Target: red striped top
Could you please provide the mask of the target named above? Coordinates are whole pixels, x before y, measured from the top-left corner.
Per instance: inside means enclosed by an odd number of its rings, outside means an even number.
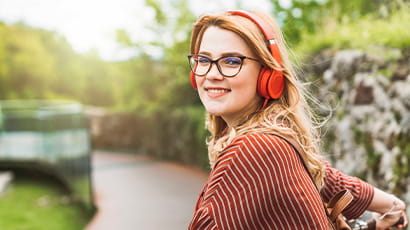
[[[226,147],[219,157],[198,199],[193,217],[188,228],[191,229],[291,229],[327,229],[327,221],[322,202],[318,192],[294,149],[285,141],[277,136],[265,134],[251,134],[236,138],[233,143]],[[373,198],[374,191],[372,186],[355,177],[347,176],[326,164],[325,185],[321,193],[325,202],[337,192],[343,189],[349,189],[355,198],[343,213],[348,218],[356,218],[362,214],[368,206]]]

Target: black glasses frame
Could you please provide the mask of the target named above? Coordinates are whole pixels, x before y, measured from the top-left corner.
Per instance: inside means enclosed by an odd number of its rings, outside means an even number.
[[[186,56],[188,57],[189,65],[191,69],[191,70],[195,75],[203,77],[204,76],[209,73],[210,69],[211,69],[213,64],[215,64],[220,74],[225,77],[233,77],[237,75],[241,71],[243,64],[244,59],[248,59],[256,61],[258,61],[257,59],[245,56],[237,55],[228,55],[222,56],[214,60],[202,55],[191,54],[191,55]],[[231,75],[225,75],[222,70],[218,62],[222,59],[228,57],[233,57],[240,58],[241,60],[241,64],[238,70],[235,74]],[[193,57],[200,57],[208,59],[210,62],[209,68],[208,69],[204,74],[197,74],[194,70],[194,66],[192,66],[191,59]]]

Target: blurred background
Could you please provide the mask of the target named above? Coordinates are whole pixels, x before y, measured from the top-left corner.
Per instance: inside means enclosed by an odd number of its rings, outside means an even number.
[[[91,174],[93,154],[100,150],[130,155],[144,155],[156,160],[176,162],[199,169],[205,173],[209,170],[205,142],[207,135],[204,118],[205,113],[196,94],[189,82],[189,69],[186,56],[189,52],[189,42],[192,23],[201,14],[231,9],[261,10],[274,16],[281,26],[301,78],[307,83],[315,99],[311,100],[320,120],[325,121],[321,127],[323,152],[337,169],[364,179],[386,191],[392,192],[410,204],[410,3],[406,0],[230,0],[223,1],[209,0],[98,0],[0,0],[0,160],[6,173],[5,182],[17,178],[0,196],[0,229],[84,229],[95,212]],[[43,163],[37,169],[51,166],[47,174],[57,174],[72,192],[81,194],[79,205],[57,184],[31,171],[33,161]],[[17,207],[16,199],[24,201],[22,197],[33,197],[34,205]],[[24,145],[27,149],[42,148],[27,155],[15,157]],[[43,228],[42,223],[46,220],[58,224],[51,228]],[[83,146],[74,150],[63,151],[66,145]],[[80,185],[66,182],[78,179]],[[50,210],[42,215],[35,215],[43,212],[45,206]],[[34,138],[41,143],[41,148],[34,144]],[[23,130],[26,140],[20,135],[15,139]],[[19,151],[9,146],[20,146]],[[27,131],[34,135],[28,137]]]

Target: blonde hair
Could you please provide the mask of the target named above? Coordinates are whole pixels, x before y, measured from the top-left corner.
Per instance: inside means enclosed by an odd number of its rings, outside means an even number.
[[[262,65],[271,69],[279,70],[283,72],[285,79],[285,88],[283,93],[279,99],[272,100],[263,108],[250,114],[244,114],[240,123],[226,131],[228,127],[227,123],[219,116],[208,114],[207,121],[207,127],[211,134],[211,136],[207,142],[209,159],[211,167],[214,165],[220,152],[238,136],[254,133],[270,133],[277,134],[292,135],[304,150],[301,154],[318,188],[323,186],[324,169],[323,162],[319,147],[319,136],[314,125],[312,112],[306,101],[307,94],[302,84],[298,78],[290,62],[287,52],[286,45],[279,27],[272,17],[266,14],[259,12],[251,12],[255,15],[261,18],[273,30],[281,55],[281,63],[278,63],[273,57],[268,48],[268,44],[259,27],[247,18],[225,12],[215,15],[205,15],[199,18],[193,27],[191,42],[191,53],[197,53],[202,40],[203,35],[207,28],[214,26],[231,31],[239,35],[247,44],[258,58]]]

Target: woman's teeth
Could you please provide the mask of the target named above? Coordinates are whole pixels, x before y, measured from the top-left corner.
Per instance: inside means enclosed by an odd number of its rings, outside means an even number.
[[[208,92],[215,93],[222,93],[229,92],[229,90],[227,89],[208,89]]]

